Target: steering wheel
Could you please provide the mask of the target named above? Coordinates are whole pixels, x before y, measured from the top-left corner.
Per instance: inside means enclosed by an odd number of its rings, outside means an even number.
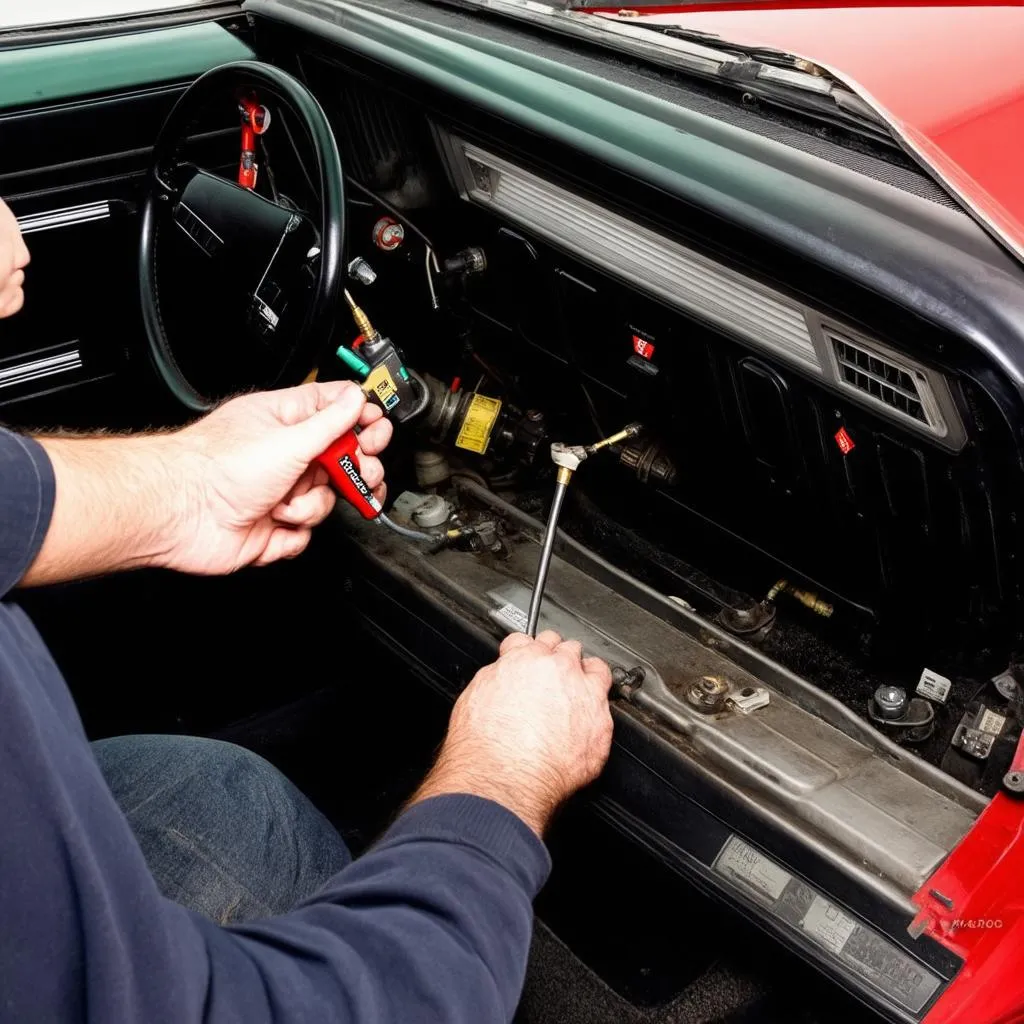
[[[149,348],[157,373],[180,404],[197,413],[209,409],[222,394],[210,394],[187,377],[180,358],[185,340],[195,343],[195,333],[169,321],[185,308],[202,323],[217,323],[217,334],[203,338],[203,356],[212,359],[230,349],[232,372],[223,391],[286,386],[301,381],[311,369],[318,349],[329,335],[342,272],[345,221],[344,178],[336,141],[325,113],[311,92],[293,76],[271,65],[246,60],[217,67],[198,78],[180,98],[163,124],[154,151],[143,202],[139,263],[140,298]],[[273,120],[285,119],[305,134],[315,171],[306,178],[320,209],[310,212],[284,197],[267,198],[183,159],[183,148],[203,115],[215,104],[237,103],[255,93],[261,105],[273,100]],[[269,115],[259,127],[269,128]]]

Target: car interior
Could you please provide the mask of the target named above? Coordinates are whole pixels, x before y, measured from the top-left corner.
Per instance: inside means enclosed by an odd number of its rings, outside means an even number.
[[[467,4],[416,0],[252,0],[0,33],[0,184],[32,251],[23,312],[0,327],[0,421],[30,432],[171,430],[239,391],[360,375],[374,334],[396,353],[395,438],[386,454],[389,529],[340,504],[299,560],[215,580],[148,571],[20,593],[71,685],[90,737],[173,731],[234,740],[269,758],[314,800],[358,853],[388,825],[432,762],[453,700],[508,632],[524,628],[556,476],[550,445],[588,446],[636,423],[640,431],[584,458],[566,491],[540,618],[613,666],[616,744],[606,773],[562,812],[550,838],[555,871],[537,903],[537,927],[519,1022],[920,1021],[957,972],[957,957],[913,928],[915,895],[998,790],[1020,734],[1019,674],[1024,447],[1016,392],[993,339],[1009,339],[1024,280],[1011,258],[904,153],[867,121],[819,117],[769,95],[755,97]]]

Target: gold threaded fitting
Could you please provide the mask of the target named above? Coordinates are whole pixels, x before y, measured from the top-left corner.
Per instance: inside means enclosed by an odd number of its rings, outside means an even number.
[[[816,614],[824,618],[830,618],[834,612],[834,606],[820,597],[817,593],[792,586],[788,580],[782,578],[770,589],[766,597],[766,602],[771,603],[782,593],[787,593],[795,600]]]
[[[365,312],[358,305],[346,288],[344,294],[359,332],[365,340],[372,341],[376,340],[379,336]]]
[[[834,611],[833,605],[819,597],[816,593],[809,591],[794,588],[790,590],[791,596],[800,603],[813,612],[818,615],[825,618],[830,618]]]
[[[587,447],[588,454],[592,454],[604,448],[630,438],[637,436],[642,431],[642,425],[638,423],[631,423],[622,430]]]

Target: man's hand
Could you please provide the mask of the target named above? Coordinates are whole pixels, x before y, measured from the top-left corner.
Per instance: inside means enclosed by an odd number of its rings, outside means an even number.
[[[232,400],[175,436],[185,477],[183,495],[164,565],[191,573],[226,573],[250,564],[258,565],[296,556],[308,546],[312,528],[326,518],[336,502],[326,472],[313,461],[339,437],[359,423],[363,428],[359,436],[359,472],[381,501],[384,497],[383,468],[377,457],[391,438],[392,425],[353,382],[311,383],[287,390],[247,395]]]
[[[0,318],[11,316],[20,310],[24,302],[23,284],[25,276],[24,269],[29,264],[29,253],[21,234],[16,218],[4,202],[0,199]]]
[[[479,671],[454,706],[447,737],[435,766],[416,795],[413,802],[448,793],[467,793],[495,800],[519,816],[537,835],[542,835],[554,811],[571,794],[597,777],[609,756],[613,726],[608,700],[611,678],[609,667],[598,658],[582,658],[580,643],[562,640],[558,634],[548,630],[534,640],[522,634],[512,634],[502,642],[499,660]]]
[[[361,390],[352,382],[329,382],[235,398],[191,426],[174,433],[121,437],[40,437],[55,470],[56,496],[52,521],[41,550],[22,582],[28,585],[51,583],[127,568],[159,566],[200,574],[219,574],[298,555],[309,543],[312,528],[326,517],[335,503],[326,473],[314,460],[341,435],[361,423],[359,462],[364,480],[383,498],[383,469],[377,457],[391,438],[391,425],[376,406],[368,406]]]

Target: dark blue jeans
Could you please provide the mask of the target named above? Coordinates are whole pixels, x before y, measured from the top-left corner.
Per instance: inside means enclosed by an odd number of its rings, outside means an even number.
[[[220,741],[172,735],[134,735],[98,741],[92,746],[107,782],[130,823],[161,891],[168,897],[223,924],[283,913],[312,893],[351,860],[347,847],[326,818],[269,762],[242,747]]]

